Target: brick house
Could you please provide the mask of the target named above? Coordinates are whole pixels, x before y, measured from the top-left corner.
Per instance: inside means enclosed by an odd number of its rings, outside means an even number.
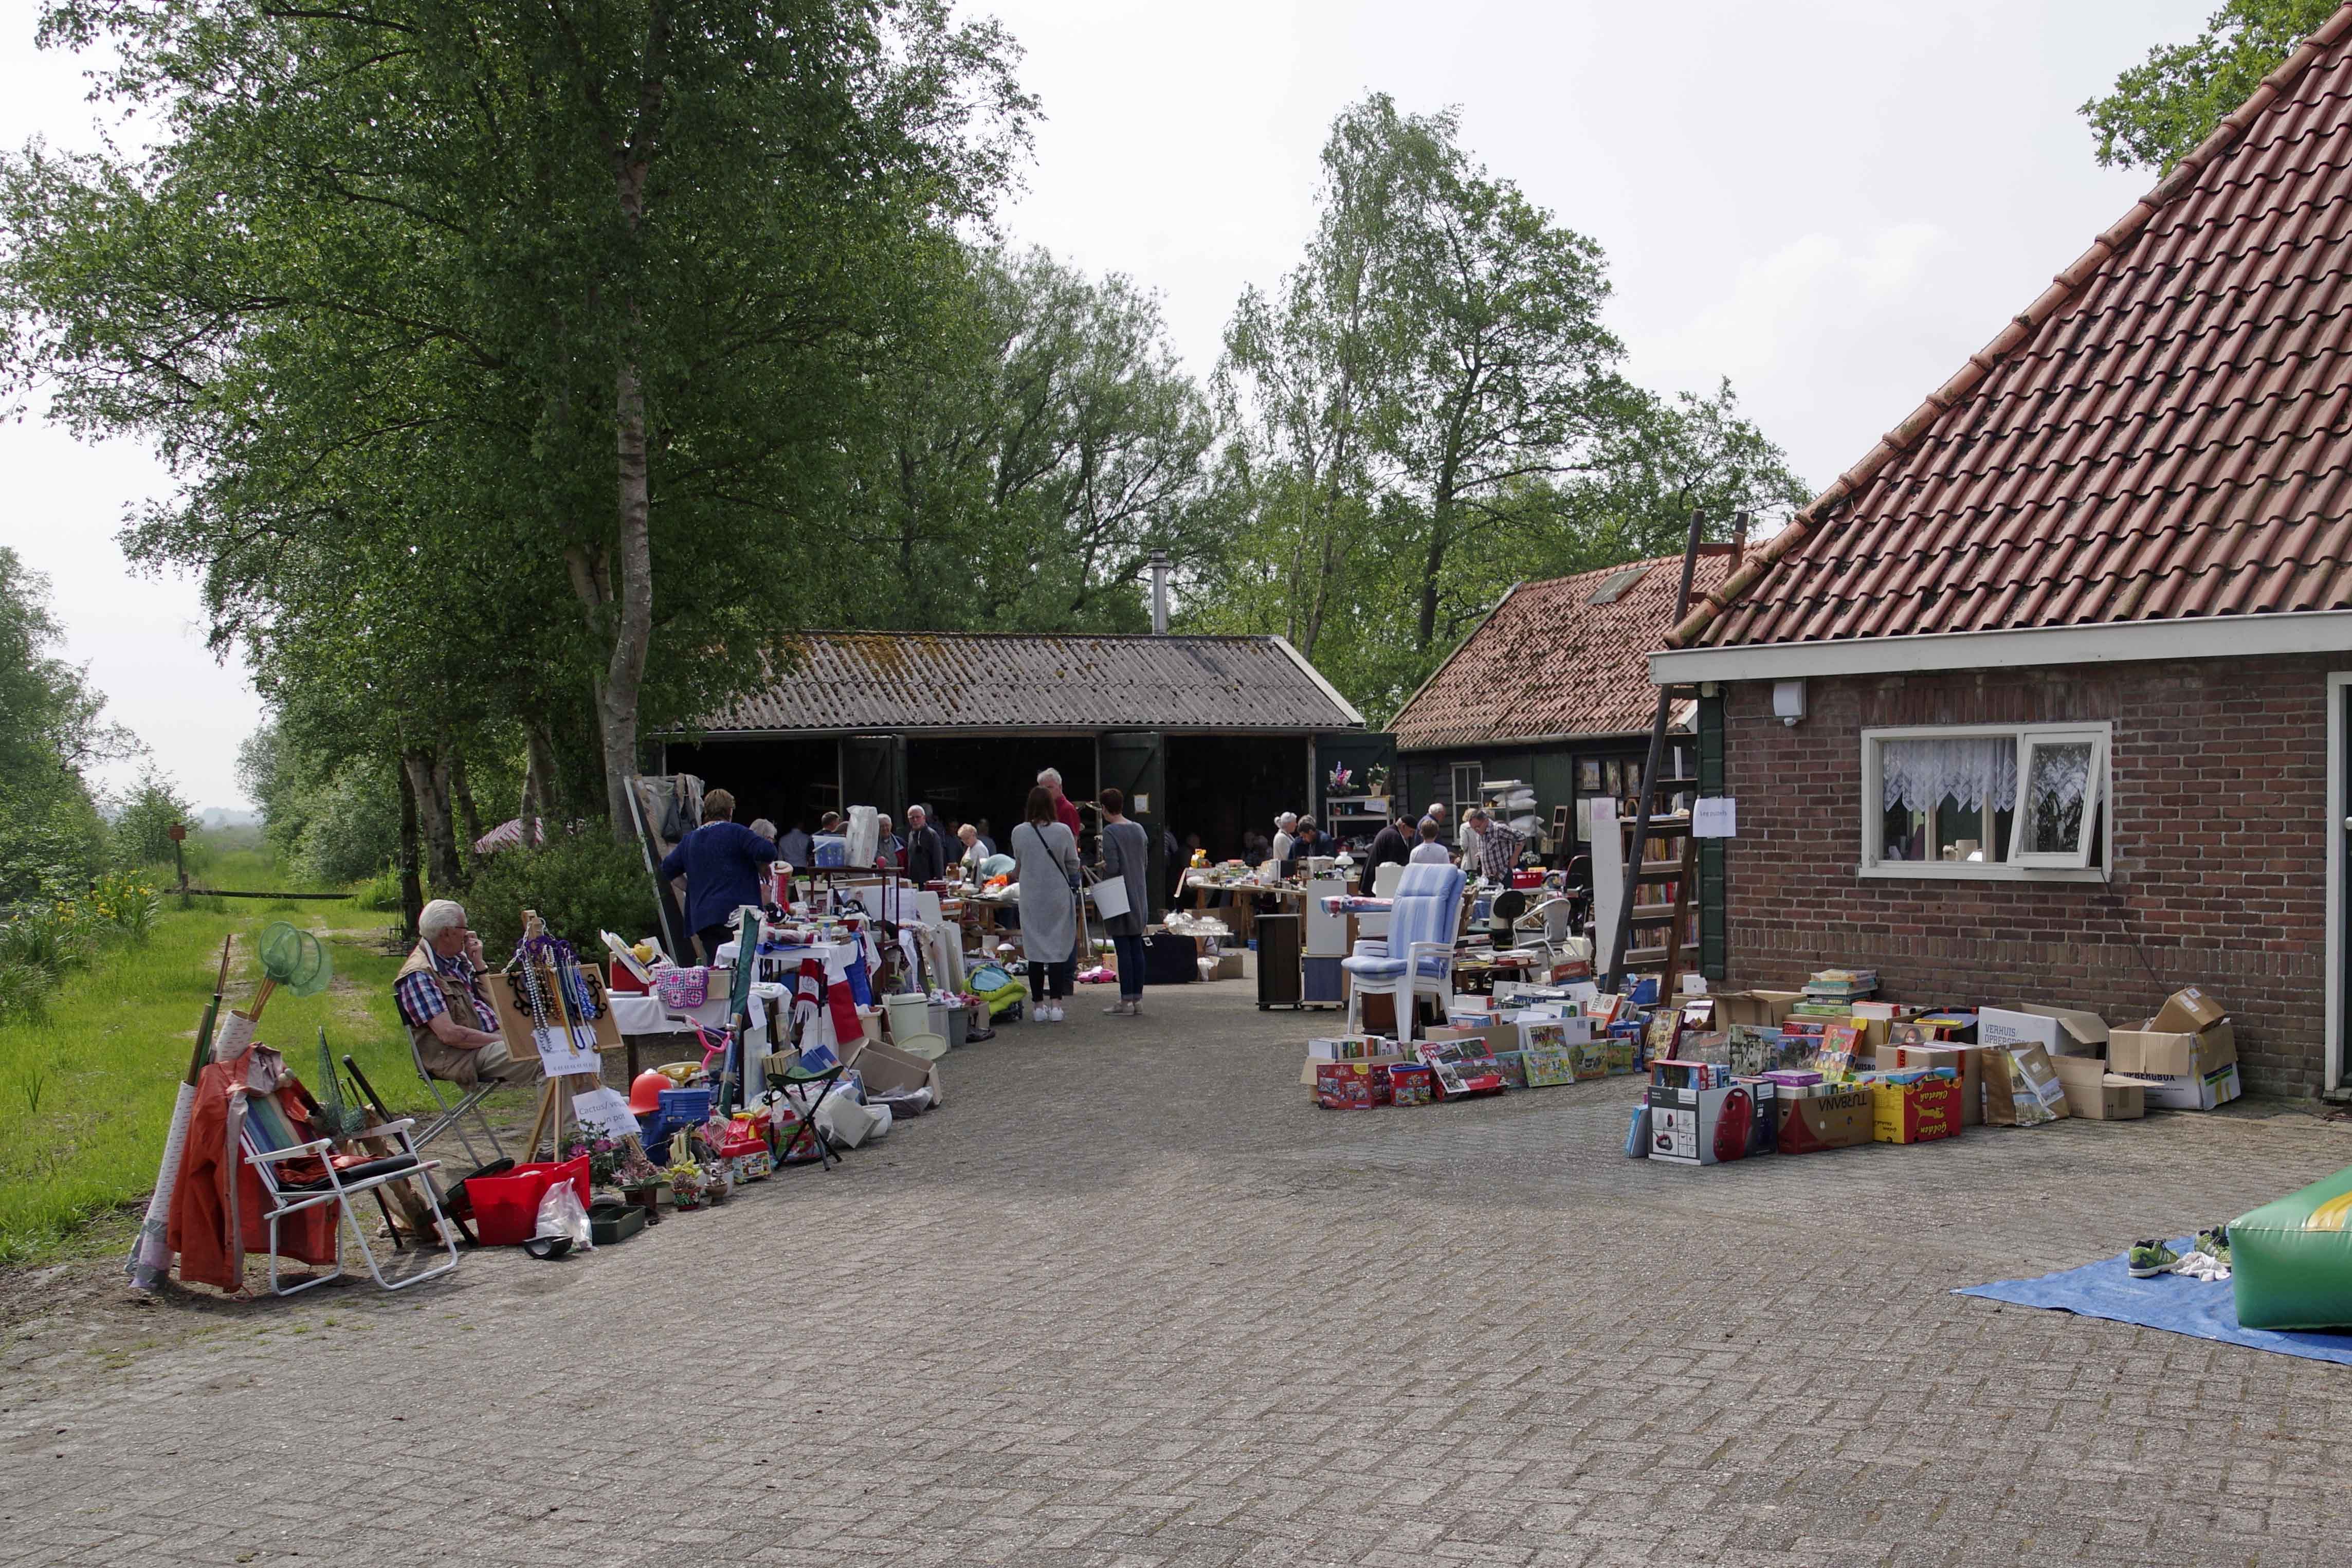
[[[2345,887],[2352,611],[2352,9],[2326,23],[2200,145],[1957,374],[1688,616],[1651,659],[1654,679],[1697,688],[1703,791],[1738,798],[1738,835],[1725,852],[1728,981],[1782,984],[1826,963],[1875,965],[1896,998],[1958,1002],[2044,1001],[2136,1019],[2182,984],[2206,984],[2231,1007],[2250,1085],[2304,1095],[2346,1088]]]

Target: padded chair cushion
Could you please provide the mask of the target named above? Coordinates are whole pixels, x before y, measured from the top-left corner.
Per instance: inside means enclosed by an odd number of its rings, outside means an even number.
[[[337,1173],[343,1185],[350,1186],[375,1177],[386,1175],[415,1167],[418,1162],[415,1155],[403,1154],[365,1161],[351,1165],[339,1167]],[[329,1190],[331,1183],[324,1176],[307,1182],[280,1182],[278,1191],[311,1193]]]
[[[1404,960],[1368,956],[1349,956],[1342,960],[1343,968],[1349,973],[1373,980],[1393,979],[1403,974],[1407,966]]]

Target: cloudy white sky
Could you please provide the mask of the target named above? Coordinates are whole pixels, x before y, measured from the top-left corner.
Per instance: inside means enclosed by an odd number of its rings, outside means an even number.
[[[1662,390],[1706,388],[1727,374],[1748,411],[1816,487],[1854,461],[2144,191],[2148,177],[2097,169],[2076,107],[2154,44],[2189,37],[2216,0],[1984,0],[1958,8],[1857,0],[1688,0],[1673,7],[1598,0],[996,0],[968,6],[998,15],[1027,48],[1024,75],[1046,109],[1024,194],[1005,213],[1007,230],[1095,270],[1122,270],[1160,292],[1176,348],[1205,376],[1236,293],[1279,279],[1310,230],[1318,151],[1331,115],[1366,89],[1386,90],[1410,110],[1459,107],[1465,141],[1487,165],[1605,247],[1616,291],[1611,312],[1637,378]],[[231,763],[260,710],[241,673],[205,653],[193,584],[133,579],[112,540],[127,510],[169,491],[169,476],[135,445],[81,446],[34,418],[0,427],[0,539],[51,576],[72,659],[86,661],[112,706],[200,805],[241,805]],[[1,4],[0,144],[90,142],[79,61],[33,50],[26,0]]]

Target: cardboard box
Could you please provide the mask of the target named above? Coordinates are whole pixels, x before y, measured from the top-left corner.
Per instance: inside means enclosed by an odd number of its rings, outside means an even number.
[[[1889,1047],[1887,1057],[1879,1063],[1882,1069],[1947,1068],[1953,1070],[1957,1086],[1956,1100],[1962,1127],[1979,1125],[1983,1121],[1984,1088],[1983,1066],[1985,1047],[1972,1045],[1937,1044]]]
[[[2063,1054],[2083,1057],[2104,1055],[2110,1033],[2107,1024],[2097,1014],[2083,1010],[2060,1008],[2033,1004],[2020,1004],[2011,1009],[1983,1009],[1980,1014],[1979,1043],[1992,1044],[1984,1032],[1995,1016],[2011,1021],[2032,1017],[2053,1020],[2057,1027],[2054,1036],[2033,1034],[2053,1055]]]
[[[945,1103],[937,1063],[873,1040],[854,1041],[843,1053],[845,1064],[857,1070],[870,1093],[908,1093],[919,1088],[929,1088],[934,1109]]]
[[[1765,1027],[1777,1026],[1805,996],[1801,991],[1754,990],[1718,994],[1715,998],[1717,1008],[1715,1022],[1718,1027],[1738,1023]]]
[[[1988,1047],[1983,1073],[1984,1121],[1990,1125],[2026,1127],[2064,1118],[2068,1113],[2064,1085],[2059,1079],[2049,1054],[2037,1040],[2001,1047]]]
[[[2135,1077],[2133,1080],[2142,1085],[2147,1104],[2168,1109],[2210,1111],[2242,1096],[2242,1089],[2238,1064],[2232,1061],[2195,1077]]]
[[[2237,1061],[2232,1026],[2226,1019],[2200,1030],[2188,1032],[2157,1029],[2152,1019],[2148,1026],[2138,1030],[2113,1029],[2108,1039],[2107,1063],[2110,1070],[2137,1077],[2169,1077],[2198,1076]]]
[[[2108,1072],[2105,1062],[2098,1058],[2061,1054],[2048,1058],[2064,1088],[2069,1114],[2077,1118],[2112,1121],[2141,1119],[2146,1113],[2146,1086],[2139,1081]]]
[[[2142,1082],[2147,1104],[2170,1109],[2209,1110],[2238,1098],[2242,1091],[2231,1025],[2225,1018],[2193,1033],[2155,1029],[2111,1031],[2107,1066],[2110,1070]]]
[[[1332,1064],[1310,1057],[1306,1060],[1298,1080],[1301,1086],[1313,1089],[1317,1086],[1317,1069]],[[1412,1059],[1401,1054],[1391,1053],[1360,1058],[1360,1064],[1369,1068],[1383,1070],[1389,1065]]]
[[[1328,1109],[1370,1109],[1390,1101],[1389,1080],[1385,1067],[1376,1070],[1363,1061],[1323,1061],[1317,1064],[1316,1099],[1318,1105]]]
[[[1776,1152],[1784,1154],[1813,1152],[1871,1143],[1874,1129],[1874,1098],[1869,1087],[1854,1086],[1830,1094],[1802,1098],[1781,1095],[1775,1097]]]
[[[2170,995],[2148,1027],[2156,1031],[2195,1034],[2221,1023],[2227,1017],[2227,1012],[2215,998],[2194,986],[2183,988]]]
[[[1755,1095],[1748,1087],[1735,1084],[1717,1089],[1685,1089],[1653,1087],[1649,1092],[1650,1123],[1648,1158],[1675,1164],[1706,1165],[1741,1159],[1756,1152]]]
[[[1233,980],[1244,978],[1244,953],[1241,949],[1220,951],[1212,962],[1212,967],[1207,977],[1213,980]]]
[[[1873,1135],[1875,1142],[1906,1144],[1944,1140],[1959,1135],[1962,1125],[1958,1118],[1958,1084],[1949,1079],[1931,1078],[1906,1084],[1878,1082],[1870,1087],[1873,1101]]]
[[[1538,1042],[1526,1045],[1519,1053],[1525,1076],[1525,1088],[1558,1086],[1572,1082],[1579,1077],[1575,1060],[1579,1053],[1591,1053],[1598,1068],[1601,1055],[1592,1044],[1572,1046]],[[1593,1072],[1594,1077],[1604,1076],[1605,1069]]]

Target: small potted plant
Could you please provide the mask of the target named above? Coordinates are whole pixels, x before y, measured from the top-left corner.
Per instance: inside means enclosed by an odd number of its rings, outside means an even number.
[[[705,1173],[702,1167],[690,1157],[681,1159],[671,1165],[665,1173],[672,1192],[674,1206],[681,1212],[700,1208],[703,1201],[705,1190]]]

